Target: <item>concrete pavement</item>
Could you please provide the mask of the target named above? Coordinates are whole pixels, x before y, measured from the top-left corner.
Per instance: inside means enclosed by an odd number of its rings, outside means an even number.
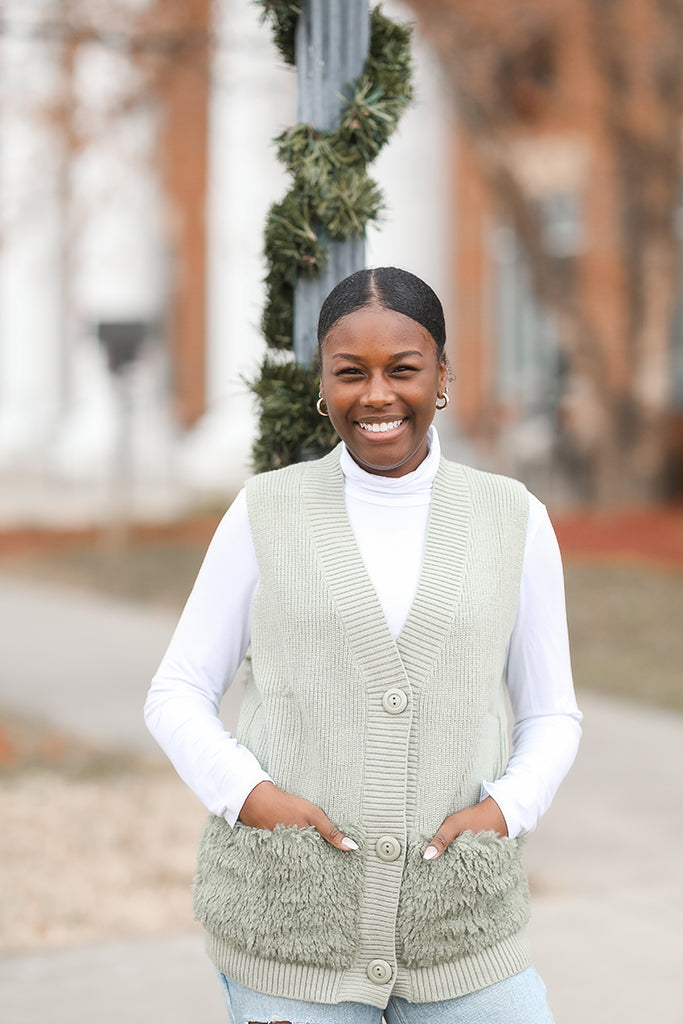
[[[178,616],[177,612],[80,589],[0,574],[0,621],[1,625],[0,706],[23,714],[34,715],[72,734],[138,752],[160,754],[158,747],[145,728],[141,711],[149,684],[171,638]],[[239,687],[231,688],[221,710],[226,723],[235,721],[239,702]]]
[[[0,958],[0,1020],[5,1024],[227,1024],[227,1018],[212,967],[204,952],[202,935],[189,934],[151,939],[133,939],[129,941],[29,955]]]
[[[679,809],[683,786],[683,717],[586,693],[579,699],[585,715],[584,739],[577,763],[527,849],[527,864],[534,894],[531,933],[536,965],[546,982],[557,1024],[640,1024],[648,1018],[663,1024],[683,1024],[683,820]],[[122,600],[0,576],[0,621],[2,625],[2,657],[0,661],[0,706],[41,718],[97,741],[150,751],[154,748],[141,723],[141,709],[148,682],[171,634],[176,615]],[[219,1024],[226,1020],[199,933],[0,958],[0,1019],[7,1024],[134,1024],[146,1022]],[[232,723],[240,690],[234,688],[223,719]]]

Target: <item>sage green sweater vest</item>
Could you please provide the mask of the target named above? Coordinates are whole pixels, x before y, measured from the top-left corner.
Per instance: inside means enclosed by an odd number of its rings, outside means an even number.
[[[397,642],[393,640],[346,515],[339,448],[324,458],[253,478],[247,485],[248,512],[261,576],[253,607],[251,671],[238,726],[238,739],[252,751],[278,786],[318,804],[361,848],[356,854],[335,850],[314,830],[280,826],[270,833],[211,817],[201,839],[194,895],[196,917],[205,925],[209,953],[218,969],[246,986],[271,994],[323,1002],[358,1001],[384,1008],[391,993],[419,1002],[451,998],[506,978],[529,966],[522,932],[528,917],[528,891],[518,842],[489,833],[461,835],[437,861],[425,862],[421,854],[446,815],[479,801],[481,782],[502,776],[508,759],[503,683],[506,648],[516,615],[528,511],[528,494],[520,483],[441,460],[434,483],[424,557],[416,597]]]

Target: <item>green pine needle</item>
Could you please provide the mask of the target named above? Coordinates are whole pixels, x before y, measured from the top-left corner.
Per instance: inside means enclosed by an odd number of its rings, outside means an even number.
[[[290,0],[255,0],[263,9],[261,17],[261,21],[270,21],[273,33],[274,40],[286,63],[295,65],[295,29],[297,19],[301,12],[301,8],[299,4]]]
[[[253,449],[254,469],[259,473],[292,464],[306,458],[317,458],[331,450],[338,438],[329,420],[318,413],[316,407],[319,388],[319,378],[317,372],[293,362],[267,356],[262,363],[259,378],[248,385],[258,401],[260,432]]]

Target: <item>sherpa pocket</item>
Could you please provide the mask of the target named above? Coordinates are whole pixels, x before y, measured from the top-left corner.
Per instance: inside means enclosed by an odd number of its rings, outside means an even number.
[[[529,919],[529,889],[522,863],[520,840],[499,837],[494,831],[479,833],[465,832],[451,843],[444,853],[434,861],[424,861],[423,854],[431,836],[414,836],[409,842],[397,920],[397,954],[400,963],[410,968],[429,967],[475,953],[518,932]]]
[[[341,851],[329,845],[314,828],[301,828],[278,825],[273,831],[250,828],[238,822],[233,830],[221,817],[211,817],[201,836],[193,894],[195,918],[209,931],[239,951],[278,961],[343,969],[352,966],[358,943],[358,920],[363,878],[363,858],[359,853]]]

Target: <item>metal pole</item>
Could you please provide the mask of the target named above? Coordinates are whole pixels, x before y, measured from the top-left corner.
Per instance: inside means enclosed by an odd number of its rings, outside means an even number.
[[[298,76],[298,120],[325,131],[331,130],[337,126],[342,103],[350,95],[349,85],[361,74],[367,58],[370,26],[368,0],[304,0],[296,29],[296,60]],[[294,305],[294,349],[296,362],[310,366],[317,345],[316,334],[317,317],[323,299],[341,279],[365,265],[365,241],[362,234],[343,241],[326,241],[328,257],[324,272],[312,280],[300,278],[296,286]]]

